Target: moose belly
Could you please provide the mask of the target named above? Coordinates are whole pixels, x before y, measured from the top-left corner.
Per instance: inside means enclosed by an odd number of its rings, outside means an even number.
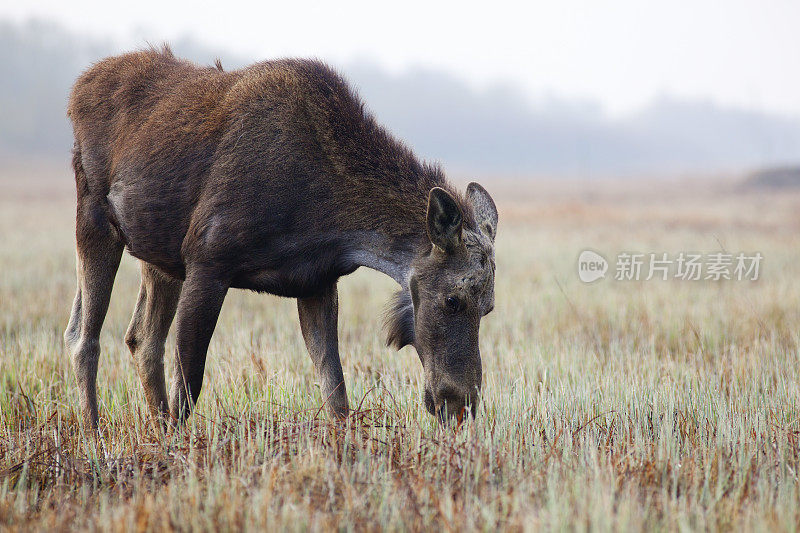
[[[112,186],[107,198],[110,218],[131,255],[158,267],[168,274],[177,278],[182,278],[184,274],[184,267],[181,257],[180,250],[187,226],[185,212],[181,205],[169,195],[145,194],[132,187],[126,187],[121,181],[117,181]]]
[[[233,278],[231,286],[288,297],[300,298],[313,296],[337,281],[339,277],[352,273],[360,266],[350,259],[350,255],[338,246],[316,246],[298,250],[298,246],[292,246],[292,250],[274,249],[259,261],[256,262],[259,266],[243,269]],[[243,262],[253,264],[247,261]]]

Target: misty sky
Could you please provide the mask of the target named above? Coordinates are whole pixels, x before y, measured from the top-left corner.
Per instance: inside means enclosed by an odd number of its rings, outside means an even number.
[[[146,39],[156,42],[190,36],[206,44],[256,59],[287,55],[320,57],[338,64],[367,59],[395,73],[417,66],[443,68],[479,88],[502,82],[521,86],[534,100],[547,94],[597,101],[612,115],[635,111],[662,95],[709,100],[723,105],[800,116],[800,1],[676,1],[666,2],[571,0],[555,2],[434,2],[413,0],[389,3],[353,1],[320,2],[288,1],[281,2],[228,0],[211,2],[143,0],[121,4],[105,0],[1,2],[0,17],[17,21],[38,17],[57,21],[72,30],[112,39],[122,47],[142,46]]]

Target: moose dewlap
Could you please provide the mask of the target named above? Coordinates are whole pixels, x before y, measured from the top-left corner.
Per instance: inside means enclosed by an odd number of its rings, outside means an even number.
[[[77,191],[76,241],[78,287],[65,337],[76,373],[84,422],[94,428],[98,422],[96,383],[100,333],[123,248],[141,262],[141,288],[125,339],[134,357],[150,411],[159,419],[180,421],[190,414],[201,390],[207,350],[225,294],[234,287],[296,298],[302,334],[320,377],[325,405],[334,416],[347,416],[348,402],[338,350],[337,327],[338,312],[337,279],[363,266],[386,273],[401,286],[385,317],[389,344],[416,347],[424,372],[426,409],[443,420],[477,409],[482,377],[478,338],[480,320],[494,305],[494,243],[498,218],[493,200],[481,186],[472,182],[463,194],[448,183],[439,167],[422,163],[375,121],[345,81],[323,62],[295,59],[264,62],[227,73],[220,66],[205,68],[177,58],[166,47],[106,58],[81,75],[72,89],[68,110],[75,136],[73,162]],[[165,337],[175,318],[177,339],[173,379],[168,396],[163,367]]]

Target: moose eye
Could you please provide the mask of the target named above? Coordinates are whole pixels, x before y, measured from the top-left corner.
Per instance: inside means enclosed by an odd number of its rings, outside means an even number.
[[[446,300],[446,305],[450,311],[455,312],[459,310],[461,306],[461,303],[458,297],[454,296],[449,296]]]

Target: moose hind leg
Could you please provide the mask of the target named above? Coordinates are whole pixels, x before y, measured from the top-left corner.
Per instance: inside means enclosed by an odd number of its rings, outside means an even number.
[[[79,282],[73,303],[68,324],[64,334],[64,338],[65,344],[70,354],[74,351],[80,336],[81,318],[82,314],[81,309],[81,305],[82,295],[80,287],[80,283]]]
[[[79,201],[77,228],[77,278],[78,287],[69,324],[64,336],[71,358],[79,389],[80,405],[84,425],[89,429],[97,428],[98,414],[96,391],[96,379],[99,354],[99,336],[108,307],[114,280],[120,261],[123,245],[117,240],[100,207],[86,207]]]
[[[301,330],[308,350],[319,376],[323,398],[329,413],[335,418],[343,418],[348,415],[349,407],[338,348],[338,334],[337,330],[338,314],[338,292],[334,283],[315,296],[297,300]]]
[[[140,262],[141,280],[139,295],[131,322],[125,336],[125,341],[133,356],[151,415],[156,418],[170,416],[164,376],[164,344],[175,314],[181,287],[181,281],[170,278],[145,262]]]

